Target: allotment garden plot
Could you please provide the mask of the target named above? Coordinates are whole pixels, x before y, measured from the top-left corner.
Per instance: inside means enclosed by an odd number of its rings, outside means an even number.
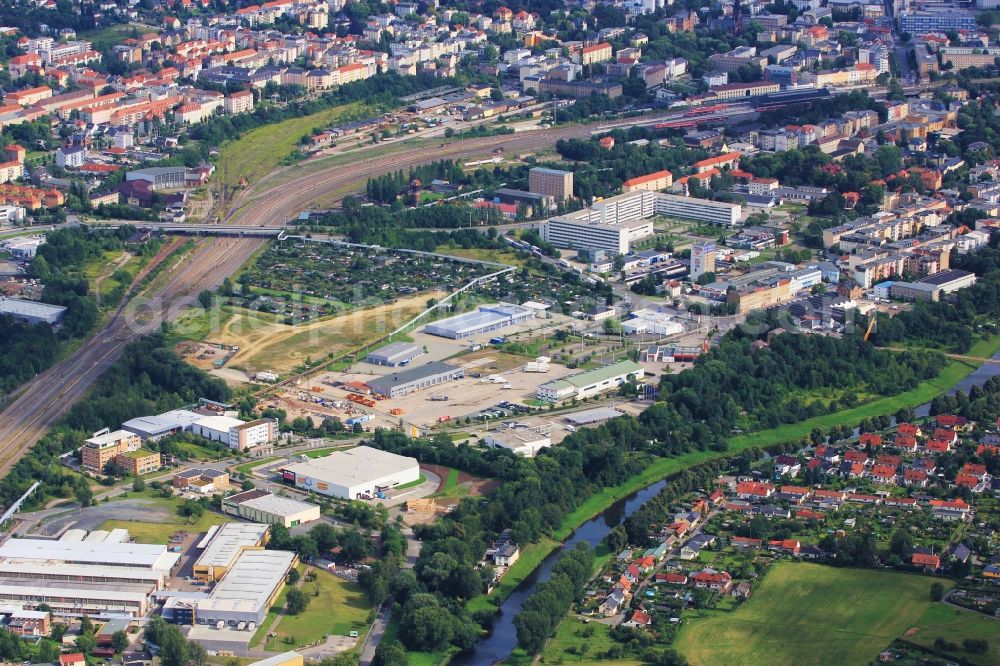
[[[431,291],[452,292],[474,279],[498,271],[498,266],[385,249],[356,248],[315,242],[296,243],[288,241],[272,245],[239,277],[242,293],[231,299],[231,304],[271,312],[289,318],[289,323],[336,314],[350,307],[387,301]]]

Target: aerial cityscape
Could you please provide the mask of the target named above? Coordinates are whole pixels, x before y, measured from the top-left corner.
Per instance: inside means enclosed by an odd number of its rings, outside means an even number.
[[[0,0],[0,663],[25,666],[473,666],[559,664],[602,666],[1000,666],[1000,0],[268,0]]]

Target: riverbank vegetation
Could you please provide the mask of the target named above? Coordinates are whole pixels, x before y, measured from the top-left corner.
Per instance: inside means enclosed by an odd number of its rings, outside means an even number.
[[[462,650],[473,646],[479,634],[469,631],[469,622],[490,626],[493,610],[480,604],[466,606],[493,577],[489,567],[476,569],[486,547],[506,528],[515,542],[526,546],[566,528],[565,518],[606,489],[622,486],[658,462],[689,453],[704,453],[708,459],[726,454],[728,438],[737,424],[759,427],[776,419],[760,400],[760,394],[787,406],[797,391],[824,388],[836,391],[859,385],[897,393],[935,374],[945,362],[940,355],[926,352],[896,353],[880,351],[857,340],[788,335],[775,338],[771,347],[755,348],[752,338],[729,337],[681,380],[664,380],[663,392],[670,399],[655,404],[637,418],[621,417],[595,428],[582,429],[533,459],[519,458],[507,451],[474,449],[466,445],[454,446],[447,436],[413,440],[398,432],[378,431],[372,440],[375,447],[418,458],[423,463],[443,465],[498,479],[504,482],[488,501],[463,501],[456,510],[436,523],[415,529],[424,546],[413,572],[400,572],[389,585],[400,612],[399,638],[408,649],[434,651],[451,645]],[[796,414],[816,413],[838,407],[818,398],[822,405],[802,407]],[[426,624],[430,615],[443,628],[431,635],[417,628]],[[827,359],[815,373],[808,370],[818,358]],[[701,400],[700,396],[716,396],[716,407]],[[445,611],[452,615],[450,623],[444,620]]]

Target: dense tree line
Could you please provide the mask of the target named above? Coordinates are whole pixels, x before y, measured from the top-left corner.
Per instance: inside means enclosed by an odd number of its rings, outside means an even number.
[[[537,654],[544,646],[574,602],[580,601],[594,566],[594,551],[585,543],[579,542],[571,550],[565,551],[553,567],[551,577],[546,581],[538,585],[535,592],[525,600],[521,611],[514,619],[519,646],[531,654]]]
[[[44,287],[41,301],[67,307],[62,326],[58,334],[45,324],[29,325],[15,322],[9,318],[0,318],[0,393],[7,393],[53,364],[57,358],[61,339],[82,337],[92,330],[98,319],[97,307],[89,292],[90,284],[84,277],[79,277],[84,264],[108,251],[121,250],[134,231],[130,226],[111,231],[74,227],[47,232],[47,241],[38,248],[37,255],[30,267],[30,276],[43,281]]]
[[[574,189],[577,196],[588,201],[598,196],[605,197],[613,194],[620,189],[624,180],[667,169],[677,178],[686,172],[691,162],[709,156],[708,150],[684,148],[680,143],[661,146],[656,140],[656,134],[644,128],[632,128],[626,131],[617,131],[610,134],[616,138],[614,149],[606,150],[598,146],[597,141],[580,139],[558,140],[556,148],[562,158],[571,163],[565,167],[574,171]],[[645,146],[628,143],[643,139],[649,141]]]
[[[666,439],[688,436],[699,429],[707,429],[716,437],[728,437],[730,428],[738,426],[745,430],[755,430],[799,421],[823,413],[854,405],[855,393],[866,389],[874,393],[891,395],[913,388],[921,381],[934,377],[944,364],[944,357],[937,353],[920,351],[901,353],[882,351],[851,336],[840,339],[824,336],[780,335],[773,338],[767,347],[752,349],[753,337],[738,333],[727,338],[700,359],[695,371],[663,376],[660,390],[669,396],[669,401],[655,404],[640,417],[646,425]],[[809,392],[819,389],[850,389],[841,400],[827,401],[809,398]],[[694,441],[704,441],[704,436],[697,436]]]
[[[46,324],[37,324],[31,325],[15,322],[11,317],[0,317],[0,394],[8,393],[52,365],[57,358],[59,342],[52,328]]]
[[[390,203],[406,191],[414,181],[418,180],[425,186],[436,180],[443,180],[452,183],[459,183],[466,180],[466,176],[460,167],[451,160],[439,160],[431,163],[410,168],[405,176],[403,171],[399,170],[371,178],[366,183],[366,195],[370,200],[381,203]]]

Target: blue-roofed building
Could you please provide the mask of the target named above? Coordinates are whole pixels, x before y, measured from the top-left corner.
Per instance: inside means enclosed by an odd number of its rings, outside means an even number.
[[[875,298],[880,299],[889,300],[892,286],[895,284],[895,281],[884,281],[873,286],[873,294]]]
[[[464,313],[429,324],[425,327],[424,332],[429,334],[452,339],[461,339],[480,334],[492,332],[500,329],[527,321],[534,318],[535,314],[533,310],[510,304],[501,303],[496,305],[482,306],[475,312]]]

